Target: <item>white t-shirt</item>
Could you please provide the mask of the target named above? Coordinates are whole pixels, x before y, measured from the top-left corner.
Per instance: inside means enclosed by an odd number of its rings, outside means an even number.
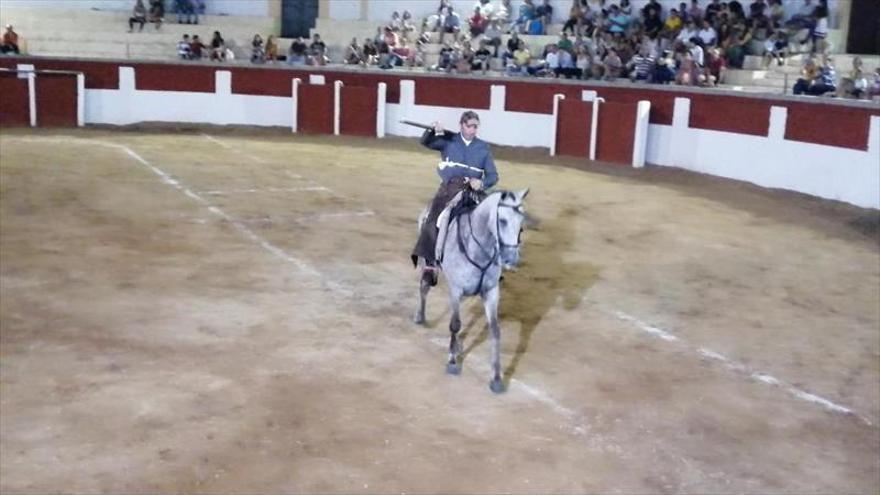
[[[704,50],[699,45],[695,45],[690,51],[692,57],[694,61],[698,66],[703,67],[704,65]]]
[[[560,64],[559,52],[554,53],[549,51],[545,59],[546,64],[548,68],[552,69],[559,68]]]
[[[705,45],[710,46],[715,44],[717,37],[717,33],[713,27],[709,26],[708,28],[700,30],[697,35],[703,42]]]
[[[687,42],[692,38],[698,36],[698,32],[696,29],[690,30],[686,29],[682,29],[677,37],[677,40]]]

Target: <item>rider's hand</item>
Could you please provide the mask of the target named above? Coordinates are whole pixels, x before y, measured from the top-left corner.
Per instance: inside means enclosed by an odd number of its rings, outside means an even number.
[[[482,190],[483,186],[482,180],[475,178],[470,178],[468,181],[471,188],[472,189],[477,191]]]
[[[433,121],[433,126],[435,135],[440,135],[444,134],[444,129],[442,125],[439,121],[435,121],[434,123]]]

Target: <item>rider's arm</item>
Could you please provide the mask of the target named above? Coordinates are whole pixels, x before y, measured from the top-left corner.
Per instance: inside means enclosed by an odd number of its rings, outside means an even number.
[[[483,184],[483,188],[486,189],[490,188],[496,184],[499,178],[491,152],[487,144],[485,157],[483,160],[482,167],[484,171]]]
[[[448,143],[452,138],[455,135],[449,131],[444,131],[444,133],[437,135],[433,129],[428,129],[423,134],[421,140],[421,144],[431,149],[438,151],[443,151]]]

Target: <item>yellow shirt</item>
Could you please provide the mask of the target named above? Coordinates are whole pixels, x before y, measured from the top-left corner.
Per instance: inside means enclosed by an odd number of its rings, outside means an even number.
[[[682,21],[680,17],[673,17],[671,16],[666,19],[665,25],[666,29],[672,31],[679,31],[682,27]]]
[[[514,60],[517,65],[527,65],[531,57],[530,52],[526,49],[516,50],[513,54]]]

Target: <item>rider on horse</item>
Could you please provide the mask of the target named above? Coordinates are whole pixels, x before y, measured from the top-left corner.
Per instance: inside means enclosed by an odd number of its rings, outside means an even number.
[[[442,183],[436,193],[412,254],[413,263],[417,264],[418,258],[425,259],[425,269],[436,271],[435,245],[437,240],[437,219],[448,203],[461,191],[467,189],[478,191],[491,187],[498,182],[498,175],[488,143],[476,137],[477,131],[480,123],[478,115],[472,111],[466,111],[460,117],[460,133],[445,132],[440,122],[434,122],[433,129],[426,130],[421,139],[422,145],[441,152],[441,161],[438,166],[438,173],[442,179]]]

